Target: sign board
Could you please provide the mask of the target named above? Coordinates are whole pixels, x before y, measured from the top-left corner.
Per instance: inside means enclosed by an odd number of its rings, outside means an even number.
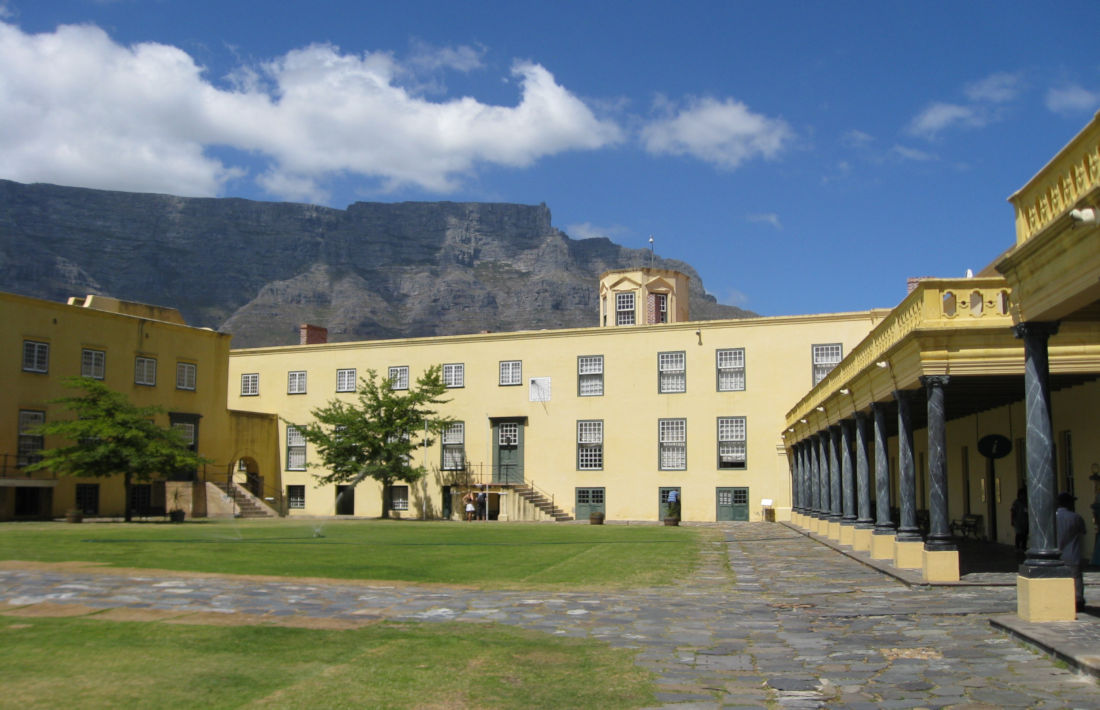
[[[1007,437],[997,434],[991,434],[981,438],[978,443],[978,450],[984,456],[991,459],[999,459],[1008,455],[1012,449],[1012,443]]]

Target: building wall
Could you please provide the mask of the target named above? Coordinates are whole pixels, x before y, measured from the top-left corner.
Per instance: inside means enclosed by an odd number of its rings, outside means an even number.
[[[750,519],[761,518],[761,499],[772,499],[781,517],[790,513],[789,469],[778,433],[782,430],[786,406],[812,385],[812,345],[840,342],[845,352],[866,335],[880,315],[873,312],[844,314],[682,323],[635,327],[556,330],[237,350],[229,355],[229,408],[277,414],[283,485],[306,487],[304,507],[290,510],[291,515],[333,515],[336,489],[314,485],[317,468],[290,472],[287,467],[287,422],[308,423],[314,409],[335,398],[353,399],[355,395],[336,393],[338,368],[355,368],[359,377],[372,368],[385,377],[392,366],[408,366],[411,383],[432,364],[463,363],[465,386],[448,390],[444,413],[465,424],[465,456],[474,474],[490,475],[492,468],[491,419],[503,417],[523,418],[524,479],[552,494],[559,506],[573,513],[577,487],[604,488],[607,519],[657,519],[659,487],[681,487],[684,520],[715,520],[717,487],[748,488]],[[438,515],[443,506],[441,486],[455,477],[440,472],[441,446],[438,441],[417,460],[431,471],[426,480],[410,490],[408,515]],[[717,421],[719,417],[746,417],[746,468],[718,469]],[[661,471],[658,462],[658,422],[662,419],[686,420],[686,470]],[[577,470],[577,421],[594,419],[603,423],[603,469]],[[716,350],[744,347],[745,391],[717,392]],[[658,393],[658,353],[684,353],[686,393]],[[603,355],[604,395],[578,396],[578,356]],[[376,482],[361,482],[354,495],[355,515],[380,515],[380,491]],[[500,361],[522,361],[520,385],[499,385]],[[288,394],[288,372],[306,372],[305,394]],[[241,395],[242,375],[258,375],[258,395]],[[533,378],[550,396],[532,398]],[[316,452],[307,447],[307,462],[317,464]]]
[[[156,405],[166,410],[157,423],[168,426],[170,413],[198,416],[198,452],[214,461],[213,466],[226,466],[233,454],[226,400],[226,373],[230,336],[173,322],[179,313],[171,309],[153,308],[149,314],[168,314],[168,320],[156,320],[81,306],[85,299],[74,299],[74,306],[0,293],[0,312],[5,326],[0,334],[0,366],[6,392],[0,414],[0,519],[13,517],[16,488],[34,484],[53,489],[49,509],[42,513],[58,516],[74,506],[78,483],[99,483],[100,515],[123,515],[124,509],[121,476],[109,479],[55,478],[49,471],[28,475],[17,463],[19,411],[43,411],[47,422],[66,415],[63,407],[51,401],[74,394],[62,380],[82,373],[82,351],[86,349],[103,352],[103,383],[124,394],[137,406]],[[48,363],[45,372],[30,372],[23,370],[23,350],[25,340],[48,345]],[[156,359],[155,386],[135,384],[135,357],[139,356]],[[195,365],[195,389],[177,388],[177,362]],[[99,299],[105,308],[121,303],[112,299]],[[64,443],[47,437],[44,443],[47,448]],[[139,305],[122,303],[129,309]]]

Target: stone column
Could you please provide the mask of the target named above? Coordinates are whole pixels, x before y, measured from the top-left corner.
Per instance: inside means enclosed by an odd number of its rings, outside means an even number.
[[[950,534],[948,515],[948,486],[947,482],[945,388],[950,378],[945,375],[921,377],[921,381],[926,390],[927,406],[928,463],[930,486],[930,531],[924,547],[923,564],[924,577],[926,581],[959,581],[958,552]]]
[[[923,565],[923,542],[920,531],[916,523],[916,486],[910,406],[911,392],[903,390],[896,390],[894,395],[898,408],[898,428],[900,523],[895,541],[894,565],[904,569],[920,569]]]
[[[1025,401],[1029,542],[1026,559],[1018,570],[1018,614],[1027,621],[1075,620],[1073,585],[1069,570],[1061,561],[1057,543],[1055,521],[1056,486],[1054,441],[1050,407],[1048,341],[1058,330],[1058,323],[1026,322],[1014,327],[1015,336],[1024,340],[1025,356]]]
[[[847,545],[852,545],[856,517],[855,512],[855,492],[854,467],[851,453],[853,420],[847,419],[841,421],[839,425],[840,459],[842,506],[842,512],[840,532],[840,543]]]
[[[830,495],[827,457],[826,432],[820,432],[816,435],[816,455],[819,491],[818,532],[823,533],[827,532],[828,513],[830,508],[829,494]]]
[[[857,508],[857,516],[853,538],[853,548],[860,551],[871,551],[871,532],[874,526],[871,516],[871,487],[869,463],[867,455],[868,427],[868,419],[866,413],[859,412],[855,413],[855,469]]]
[[[829,521],[829,537],[839,542],[840,536],[840,524],[842,516],[842,503],[841,494],[842,488],[840,464],[840,427],[836,425],[831,425],[826,432],[828,451],[830,498]]]
[[[886,412],[885,405],[877,402],[871,404],[875,458],[876,520],[871,543],[871,555],[873,559],[892,559],[894,554],[894,541],[895,531],[890,512],[890,494],[889,465],[886,428]]]

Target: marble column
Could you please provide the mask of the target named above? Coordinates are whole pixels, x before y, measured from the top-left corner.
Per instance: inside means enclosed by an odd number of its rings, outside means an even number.
[[[924,548],[931,551],[948,551],[957,549],[950,534],[948,514],[948,486],[947,482],[945,388],[950,378],[944,375],[922,377],[921,382],[925,387],[927,398],[927,409],[928,463],[930,487],[930,532]]]
[[[856,528],[873,528],[873,522],[871,515],[871,486],[869,464],[867,452],[868,419],[866,413],[859,412],[855,413],[855,473],[856,483],[857,513]]]
[[[875,460],[875,479],[876,499],[875,534],[894,535],[895,527],[891,517],[890,504],[890,493],[889,464],[886,427],[886,409],[884,404],[874,402],[871,406],[872,411]]]
[[[1055,455],[1050,405],[1048,350],[1048,339],[1058,331],[1058,323],[1029,322],[1017,324],[1014,329],[1016,337],[1023,339],[1025,351],[1025,371],[1024,375],[1028,504],[1029,518],[1029,547],[1026,558],[1019,571],[1020,576],[1035,578],[1067,576],[1069,570],[1062,564],[1057,543],[1055,524],[1056,492]]]
[[[792,513],[796,514],[801,511],[801,503],[803,492],[803,486],[800,456],[800,446],[797,442],[791,446],[790,460],[791,478],[791,493]]]
[[[842,516],[841,499],[841,475],[839,459],[840,435],[840,426],[834,425],[829,427],[827,431],[829,456],[830,505],[829,516],[830,522],[839,523]]]
[[[842,478],[842,523],[849,525],[854,525],[856,520],[855,497],[855,474],[851,452],[852,448],[853,420],[843,420],[840,424],[841,468]]]
[[[911,391],[897,390],[894,395],[898,408],[898,439],[900,523],[896,538],[898,542],[918,542],[922,540],[921,534],[916,522],[916,486],[910,406]]]
[[[812,435],[807,438],[806,445],[807,460],[811,491],[810,508],[810,515],[815,518],[819,517],[821,505],[821,497],[819,479],[819,464],[817,456],[816,443],[816,435]]]
[[[826,433],[820,432],[816,435],[816,455],[819,491],[819,513],[818,517],[822,520],[827,520],[830,507],[828,479],[828,467],[826,451]]]

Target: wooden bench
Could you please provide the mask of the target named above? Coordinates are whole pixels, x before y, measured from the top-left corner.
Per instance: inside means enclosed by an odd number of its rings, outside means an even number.
[[[975,539],[979,539],[983,531],[983,516],[976,514],[965,515],[961,520],[955,520],[950,523],[951,534],[965,537],[972,535]]]

